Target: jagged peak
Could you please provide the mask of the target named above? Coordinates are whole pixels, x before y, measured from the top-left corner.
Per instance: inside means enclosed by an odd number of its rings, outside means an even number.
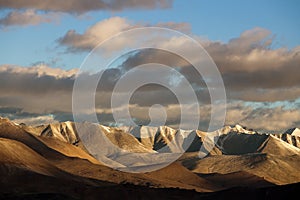
[[[295,136],[296,136],[300,137],[300,129],[295,127],[290,129],[289,129],[284,133],[289,134]]]

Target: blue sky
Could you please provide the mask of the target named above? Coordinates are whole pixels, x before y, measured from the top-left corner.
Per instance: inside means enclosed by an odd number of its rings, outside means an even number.
[[[159,26],[176,29],[185,33],[199,41],[214,60],[224,81],[227,97],[227,107],[226,124],[241,124],[259,130],[279,131],[296,126],[300,127],[300,52],[300,1],[294,0],[283,1],[277,0],[254,0],[250,1],[228,0],[224,1],[210,0],[138,0],[98,0],[86,2],[81,0],[69,0],[66,4],[59,0],[25,0],[14,0],[10,1],[0,1],[0,115],[22,122],[35,123],[72,120],[72,88],[77,70],[91,50],[100,42],[115,34],[135,27],[152,26]],[[153,52],[139,51],[131,56],[119,58],[117,63],[122,67],[154,60],[162,64],[172,64],[180,73],[189,78],[195,88],[199,87],[197,95],[204,98],[198,100],[205,104],[200,108],[206,117],[202,122],[205,126],[209,117],[209,105],[206,101],[207,94],[202,87],[201,82],[189,66],[181,66],[180,62],[171,56],[164,54],[158,56]],[[134,118],[143,122],[147,121],[146,117],[151,103],[167,105],[167,111],[172,114],[170,121],[171,125],[178,123],[179,118],[174,103],[174,96],[164,90],[156,88],[147,93],[141,90],[136,96],[139,107],[130,106],[140,112],[133,113]],[[99,105],[97,114],[109,124],[112,116],[107,106],[109,102],[103,102],[103,99],[108,99],[109,93],[96,100]],[[184,44],[178,43],[183,50],[190,51]],[[112,76],[117,77],[120,72],[111,70]],[[110,80],[103,85],[110,87]],[[179,41],[175,40],[174,45]]]
[[[240,1],[236,0],[218,1],[192,0],[194,1],[174,1],[172,8],[166,9],[143,10],[133,9],[126,9],[122,11],[92,11],[79,16],[72,14],[60,14],[59,19],[51,23],[43,23],[38,25],[2,27],[0,32],[1,44],[0,49],[1,53],[0,58],[2,64],[13,64],[25,66],[29,66],[38,62],[44,62],[55,67],[61,67],[65,69],[78,68],[85,56],[87,52],[74,54],[70,53],[66,53],[64,48],[59,46],[56,40],[65,34],[68,30],[73,29],[80,33],[97,22],[110,17],[117,16],[123,17],[134,22],[139,22],[153,24],[164,22],[185,22],[190,24],[193,34],[208,38],[209,40],[226,42],[232,38],[238,37],[243,31],[251,29],[255,27],[261,27],[270,30],[275,37],[275,41],[272,45],[273,48],[283,47],[292,48],[300,44],[300,20],[299,22],[300,14],[299,10],[300,6],[299,1],[294,0],[286,1],[272,0],[261,1],[257,0],[253,1]],[[3,17],[12,10],[8,9],[3,9],[0,13]]]

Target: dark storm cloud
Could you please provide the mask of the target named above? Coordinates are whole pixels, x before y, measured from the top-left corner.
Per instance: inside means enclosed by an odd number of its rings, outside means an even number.
[[[158,8],[163,9],[168,8],[172,6],[172,0],[138,0],[140,1],[132,0],[113,0],[109,1],[101,0],[25,0],[27,1],[21,0],[0,0],[0,8],[5,9],[33,9],[45,11],[52,11],[72,13],[83,13],[91,11],[102,10],[109,10],[116,11],[126,9],[153,9]]]
[[[49,75],[38,75],[39,68],[34,68],[37,72],[32,74],[32,68],[26,71],[18,69],[12,70],[5,67],[6,73],[1,72],[2,77],[9,76],[11,80],[1,78],[0,116],[12,118],[16,123],[36,124],[47,123],[59,121],[73,120],[71,104],[72,102],[72,87],[63,85],[72,80],[72,73],[65,73],[69,75],[59,77],[53,74]],[[270,107],[271,104],[266,103],[253,106],[242,101],[236,102],[228,102],[227,109],[226,124],[233,125],[238,123],[256,130],[283,131],[288,128],[300,125],[300,111],[296,108],[289,109],[281,106]],[[180,123],[181,107],[185,112],[192,121],[195,116],[195,108],[188,105],[181,105],[177,104],[176,97],[171,93],[153,86],[147,86],[150,88],[141,89],[140,93],[136,93],[132,96],[132,100],[129,108],[131,115],[138,124],[149,124],[149,109],[154,104],[162,104],[168,116],[166,124],[175,127]],[[110,98],[111,92],[98,90],[96,100],[96,111],[100,122],[106,125],[113,125],[114,120],[110,106]],[[211,105],[200,103],[201,122],[199,126],[200,130],[206,130],[208,124],[210,120],[210,113]],[[27,82],[31,83],[32,79],[39,80],[39,87],[32,84],[27,85]],[[127,109],[127,105],[122,105],[119,110]],[[47,76],[54,77],[50,79],[45,77]],[[30,85],[31,91],[26,88]],[[44,79],[46,84],[41,84]],[[91,78],[87,74],[85,78]],[[87,118],[91,113],[87,112]],[[185,127],[190,126],[187,123]],[[243,93],[247,94],[248,90]],[[17,82],[13,83],[14,79]]]
[[[3,94],[16,94],[21,93],[34,94],[38,95],[39,94],[44,94],[54,92],[69,92],[73,88],[74,77],[57,78],[49,75],[37,76],[37,74],[24,74],[18,73],[0,72],[0,92]]]
[[[43,113],[52,112],[56,110],[65,111],[70,111],[71,107],[71,95],[75,74],[75,70],[71,71],[66,71],[59,69],[50,68],[45,66],[37,66],[25,68],[25,67],[1,65],[0,68],[0,107],[9,107],[22,108],[22,112]]]

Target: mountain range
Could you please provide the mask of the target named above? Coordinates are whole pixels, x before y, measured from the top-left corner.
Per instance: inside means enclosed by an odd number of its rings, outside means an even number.
[[[262,133],[247,129],[239,125],[227,126],[213,132],[206,132],[198,130],[177,130],[166,126],[154,127],[144,126],[128,127],[112,127],[86,122],[64,122],[34,126],[28,126],[24,124],[17,124],[6,118],[0,118],[0,198],[11,199],[93,199],[97,198],[106,199],[154,199],[225,199],[234,197],[248,199],[269,199],[286,198],[298,192],[300,188],[300,174],[298,170],[300,165],[300,131],[297,127],[280,134]]]

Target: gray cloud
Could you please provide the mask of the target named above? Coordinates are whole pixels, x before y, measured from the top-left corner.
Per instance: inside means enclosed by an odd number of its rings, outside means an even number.
[[[57,77],[49,80],[46,76],[55,77],[54,75],[45,75],[39,76],[38,73],[32,73],[16,70],[10,70],[19,72],[4,73],[0,73],[1,86],[0,91],[1,95],[0,100],[0,116],[8,117],[19,123],[23,122],[30,124],[48,123],[58,121],[72,120],[72,110],[71,106],[72,100],[72,78],[64,77]],[[295,127],[300,126],[300,112],[296,104],[294,108],[284,107],[280,105],[276,106],[271,103],[261,103],[253,105],[242,101],[230,101],[227,106],[226,124],[230,125],[239,124],[256,130],[275,131],[280,132],[291,127]],[[195,107],[188,105],[180,105],[176,103],[176,98],[172,93],[150,86],[151,87],[134,94],[129,108],[132,116],[138,124],[145,124],[149,123],[149,109],[154,104],[162,104],[166,110],[167,116],[167,125],[177,127],[180,122],[180,106],[182,106],[189,119],[193,120],[195,116]],[[108,125],[113,124],[113,119],[110,106],[110,92],[98,91],[96,98],[96,111],[101,123]],[[206,104],[200,103],[201,122],[199,126],[200,130],[206,130],[208,124],[210,120],[210,104]],[[32,79],[38,81],[38,87],[31,84],[26,84],[32,82]],[[126,105],[121,105],[118,110],[126,109]],[[1,78],[9,76],[11,80]],[[184,128],[190,125],[185,123]],[[221,107],[225,105],[216,105]],[[87,111],[87,118],[89,114]]]
[[[68,0],[64,1],[58,0],[25,0],[27,1],[21,0],[0,0],[0,8],[5,9],[33,9],[45,11],[65,12],[70,13],[77,13],[79,14],[91,11],[104,10],[109,10],[116,11],[126,9],[153,9],[158,8],[163,9],[171,7],[173,2],[172,0],[138,0],[140,1],[132,0],[114,0],[110,1],[100,0]]]
[[[20,12],[18,11],[13,11],[9,13],[4,17],[0,19],[0,25],[5,26],[20,26],[37,25],[41,23],[48,23],[59,20],[58,19],[58,15],[54,14],[55,13],[40,14],[33,10],[28,10]]]
[[[11,94],[25,93],[29,95],[32,94],[39,94],[43,95],[48,93],[57,92],[64,92],[69,91],[72,89],[75,76],[74,71],[66,71],[59,69],[54,69],[49,67],[45,67],[44,65],[28,68],[13,66],[9,66],[5,65],[0,67],[0,92],[5,96]],[[61,71],[64,71],[66,75],[62,75]]]
[[[300,97],[299,89],[300,85],[300,76],[298,76],[300,59],[300,46],[290,50],[282,48],[276,49],[272,49],[271,46],[273,43],[272,37],[267,30],[257,28],[252,31],[248,31],[245,35],[242,34],[239,38],[232,40],[227,44],[223,44],[216,42],[212,42],[206,45],[205,47],[216,63],[222,75],[226,87],[229,92],[229,97],[237,99],[252,101],[279,101],[284,99],[288,100],[292,100]]]
[[[216,63],[222,75],[226,88],[229,92],[229,98],[253,101],[279,101],[285,99],[292,100],[298,98],[300,95],[298,88],[300,85],[300,76],[298,76],[300,57],[300,46],[293,49],[280,48],[276,49],[271,48],[275,38],[269,30],[257,27],[244,32],[238,37],[231,39],[228,43],[224,43],[198,39],[205,49]],[[83,34],[79,34],[75,31],[70,31],[63,37],[59,39],[60,44],[67,46],[74,51],[79,50],[89,50],[101,41],[115,33],[124,30],[137,26],[123,18],[115,17],[100,22],[87,29]],[[200,87],[205,87],[205,83],[201,77],[190,63],[180,57],[169,52],[153,49],[146,49],[135,53],[134,55],[127,58],[120,67],[126,70],[145,63],[154,62],[176,67],[190,82]],[[179,38],[173,38],[172,41],[164,41],[168,45],[178,46],[186,52],[190,51],[189,46],[184,44]],[[160,23],[165,25],[174,26],[178,25],[184,31],[185,24]],[[199,59],[194,51],[189,53],[195,57],[195,60]],[[282,91],[285,96],[277,95]],[[129,39],[125,43],[134,42]],[[250,93],[245,93],[246,89]]]
[[[36,123],[44,119],[64,121],[72,119],[72,94],[73,84],[76,76],[75,73],[78,70],[66,71],[59,69],[54,69],[43,65],[31,67],[10,66],[4,65],[0,67],[0,115],[9,117],[19,122],[23,120],[31,124]],[[168,108],[168,124],[176,125],[178,114],[180,114],[176,96],[172,92],[167,89],[163,89],[159,86],[155,85],[146,85],[135,92],[131,98],[130,104],[130,108],[132,115],[136,119],[138,123],[149,123],[148,114],[149,107],[155,104],[160,104]],[[115,69],[107,70],[103,75],[104,79],[101,82],[103,86],[98,88],[96,95],[96,109],[100,120],[104,123],[109,124],[113,122],[111,111],[111,94],[116,80],[108,78],[119,70]],[[87,80],[93,79],[95,75],[81,74],[80,78]],[[117,109],[122,110],[126,105],[121,104]],[[161,78],[169,78],[163,74]],[[86,115],[90,115],[88,109]],[[193,112],[190,112],[192,118]],[[41,118],[37,117],[45,116]]]

